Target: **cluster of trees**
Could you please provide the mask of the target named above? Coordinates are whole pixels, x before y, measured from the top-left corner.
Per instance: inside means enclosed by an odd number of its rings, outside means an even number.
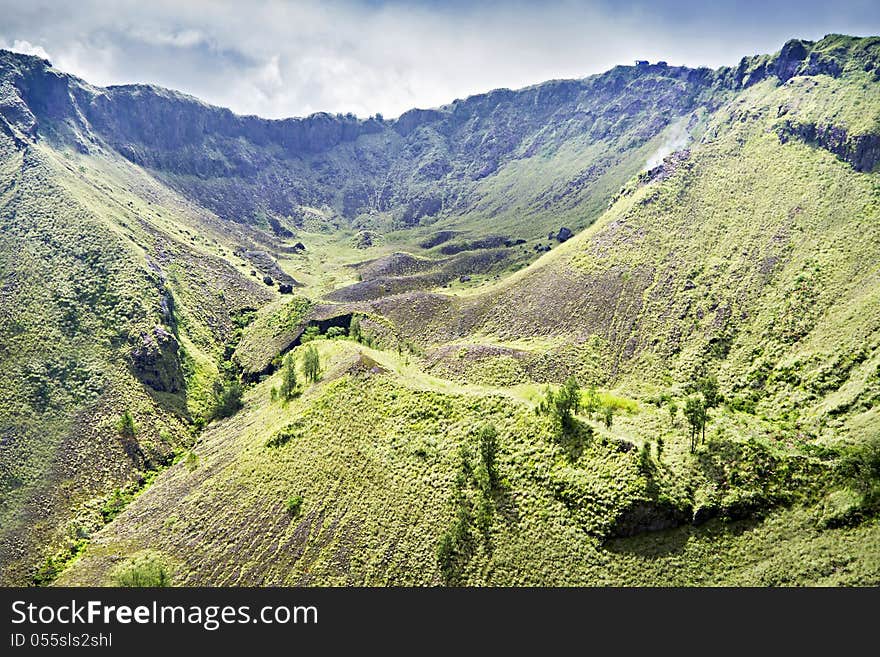
[[[273,402],[279,397],[284,401],[289,401],[300,394],[296,364],[296,357],[293,352],[289,352],[282,361],[281,376],[281,385],[279,390],[273,387],[270,393],[270,397]],[[314,345],[309,344],[304,350],[302,360],[302,373],[307,380],[313,383],[319,380],[321,371],[320,356]]]
[[[500,481],[497,467],[498,435],[496,428],[492,423],[482,425],[477,433],[478,459],[476,466],[472,466],[472,453],[464,443],[460,448],[460,461],[453,492],[454,517],[450,527],[441,537],[437,549],[437,557],[442,575],[446,583],[454,583],[473,553],[474,547],[474,526],[488,540],[494,506],[494,496],[500,485]],[[476,484],[476,490],[472,495],[467,492],[471,484]]]
[[[695,453],[698,444],[705,443],[705,433],[706,425],[709,419],[709,411],[718,406],[721,400],[717,379],[713,374],[699,379],[694,386],[695,392],[686,399],[683,412],[690,428],[690,452]],[[674,412],[670,406],[670,410],[674,417]]]
[[[564,431],[570,431],[574,426],[574,416],[583,412],[590,420],[595,417],[603,422],[608,429],[613,425],[614,407],[610,404],[603,404],[595,387],[591,386],[584,395],[575,377],[571,377],[555,392],[548,386],[545,390],[544,397],[536,409],[539,414],[551,415],[559,421]]]

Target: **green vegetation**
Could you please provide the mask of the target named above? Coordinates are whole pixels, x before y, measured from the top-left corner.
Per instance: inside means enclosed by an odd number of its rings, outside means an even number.
[[[282,400],[287,401],[291,400],[295,396],[297,389],[297,379],[295,358],[293,353],[289,353],[285,356],[282,371],[282,379],[280,389],[280,393]]]
[[[539,413],[552,415],[559,423],[563,431],[570,431],[574,424],[574,416],[581,411],[581,395],[580,388],[575,378],[571,377],[555,392],[548,386],[545,391],[545,397],[539,405],[537,409]]]
[[[313,345],[309,345],[305,350],[303,356],[303,363],[302,367],[304,376],[311,382],[315,383],[319,380],[321,368],[320,363],[320,357],[318,352]]]
[[[880,132],[879,40],[830,36],[815,44],[791,42],[781,53],[746,58],[737,68],[698,72],[668,66],[619,67],[599,76],[489,94],[379,125],[342,117],[304,126],[316,151],[293,156],[267,138],[227,134],[214,127],[184,143],[143,142],[118,108],[147,101],[174,113],[214,111],[170,92],[114,88],[90,105],[95,89],[63,77],[71,93],[44,97],[42,63],[0,52],[0,274],[3,302],[0,317],[0,583],[156,585],[188,585],[876,585],[880,580],[880,268],[880,203],[876,141]],[[687,148],[661,162],[658,155],[682,128],[688,132]],[[243,152],[255,166],[234,173]]]
[[[171,585],[172,578],[169,570],[160,555],[145,550],[144,553],[136,555],[115,569],[112,575],[113,585],[121,587],[166,587]]]
[[[497,431],[494,425],[490,424],[485,424],[478,433],[480,456],[481,457],[479,475],[478,479],[481,484],[481,489],[486,493],[490,492],[498,486],[497,455],[498,448]]]
[[[131,415],[130,411],[126,410],[117,422],[116,425],[116,429],[120,436],[130,439],[134,439],[137,432],[137,426],[132,415]]]
[[[358,315],[354,315],[351,320],[349,327],[348,334],[354,341],[361,342],[364,337],[362,332],[360,319]]]
[[[302,506],[303,500],[302,495],[295,495],[288,498],[285,505],[287,513],[292,517],[296,517],[300,514]]]
[[[228,417],[237,412],[242,406],[243,389],[240,381],[234,380],[215,381],[213,388],[213,404],[209,414],[209,419],[220,419]]]

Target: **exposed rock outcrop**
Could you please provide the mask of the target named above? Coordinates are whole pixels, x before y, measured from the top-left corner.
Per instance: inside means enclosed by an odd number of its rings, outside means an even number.
[[[778,131],[780,142],[784,144],[792,137],[812,145],[820,147],[834,154],[851,165],[855,170],[863,172],[872,172],[880,162],[880,134],[850,135],[844,127],[823,124],[797,123],[786,120]]]
[[[173,334],[161,326],[156,326],[152,331],[141,336],[138,342],[131,352],[131,366],[136,377],[145,385],[158,392],[177,393],[184,389],[184,382],[179,355],[179,343]]]

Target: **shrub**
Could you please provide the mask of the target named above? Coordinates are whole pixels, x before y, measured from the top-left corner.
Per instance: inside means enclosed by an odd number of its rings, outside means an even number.
[[[292,517],[298,516],[301,511],[303,500],[302,495],[292,495],[286,502],[286,510],[288,514]]]
[[[114,584],[121,587],[165,587],[171,585],[171,575],[168,568],[159,555],[151,552],[147,552],[143,554],[134,556],[116,569],[112,576]]]
[[[862,495],[848,488],[834,491],[826,496],[821,509],[819,519],[819,525],[824,528],[834,528],[847,526],[855,524],[861,519],[865,500]]]
[[[130,500],[130,495],[126,494],[122,489],[117,488],[107,501],[103,504],[101,511],[102,518],[105,523],[109,522],[124,509]]]
[[[326,333],[326,337],[329,339],[333,339],[345,336],[347,334],[345,329],[341,327],[335,326],[331,326]]]
[[[115,426],[118,433],[122,436],[130,439],[135,437],[138,428],[130,411],[126,410],[118,420]]]
[[[301,420],[288,425],[277,432],[267,440],[266,447],[273,448],[281,447],[289,442],[293,438],[299,437],[302,426]]]
[[[302,334],[300,338],[301,345],[319,338],[321,334],[319,327],[314,325],[306,328]]]
[[[213,402],[210,414],[210,419],[230,417],[242,407],[242,401],[243,389],[240,383],[236,380],[230,380],[226,381],[218,380],[213,383]]]

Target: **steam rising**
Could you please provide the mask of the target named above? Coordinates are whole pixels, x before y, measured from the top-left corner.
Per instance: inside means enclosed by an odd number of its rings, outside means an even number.
[[[687,117],[683,117],[668,128],[663,142],[647,161],[646,168],[649,170],[661,164],[664,158],[674,152],[685,148],[690,140],[690,136],[687,126]]]

